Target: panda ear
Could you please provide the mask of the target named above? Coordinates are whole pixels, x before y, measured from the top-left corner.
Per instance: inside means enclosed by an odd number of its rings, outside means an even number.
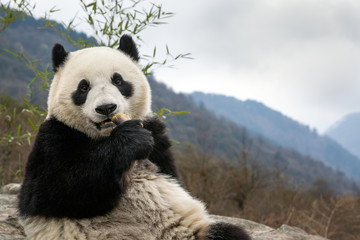
[[[53,46],[52,53],[53,72],[57,72],[58,68],[64,63],[69,53],[65,51],[64,47],[61,44],[57,43]]]
[[[120,44],[118,48],[118,50],[120,50],[131,57],[131,58],[137,62],[139,61],[140,57],[139,58],[139,53],[136,45],[131,36],[127,35],[123,35],[120,39]]]

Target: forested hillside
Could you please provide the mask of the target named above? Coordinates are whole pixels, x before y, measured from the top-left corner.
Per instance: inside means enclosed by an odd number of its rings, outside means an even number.
[[[203,104],[204,107],[215,112],[218,116],[222,116],[234,122],[240,126],[244,126],[249,129],[252,133],[261,134],[275,143],[282,146],[292,148],[304,155],[308,155],[317,160],[321,161],[327,165],[344,172],[348,175],[360,181],[360,159],[346,150],[346,149],[329,137],[319,135],[315,130],[311,130],[308,126],[303,125],[287,117],[281,113],[271,109],[263,104],[258,102],[249,100],[243,101],[234,98],[221,95],[211,94],[206,94],[198,92],[189,95],[198,105]]]

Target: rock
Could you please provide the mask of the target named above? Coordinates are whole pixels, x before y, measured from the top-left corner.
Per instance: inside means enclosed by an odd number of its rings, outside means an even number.
[[[282,225],[280,228],[276,229],[260,224],[247,220],[236,218],[212,215],[212,218],[217,221],[229,222],[242,227],[250,234],[253,240],[327,240],[327,239],[317,236],[307,234],[304,230],[286,225]],[[20,189],[20,184],[9,184],[0,189],[0,240],[26,240],[22,227],[17,222],[18,215],[16,207],[17,205],[17,195]]]
[[[9,184],[8,184],[4,186],[0,189],[0,194],[18,194],[20,192],[21,184],[11,183]]]
[[[0,240],[25,240],[25,235],[22,228],[18,223],[17,218],[18,220],[17,205],[17,195],[20,189],[20,184],[8,184],[0,189]]]

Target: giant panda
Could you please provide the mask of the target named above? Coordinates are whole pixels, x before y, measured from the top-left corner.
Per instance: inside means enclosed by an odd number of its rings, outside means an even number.
[[[27,163],[25,176],[19,196],[19,219],[29,240],[143,240],[190,239],[209,240],[213,239],[246,240],[251,239],[244,230],[231,224],[215,222],[210,218],[202,202],[190,196],[180,184],[170,149],[171,144],[165,132],[165,124],[151,112],[151,91],[146,78],[138,66],[139,54],[136,45],[130,36],[125,35],[120,38],[120,48],[94,47],[68,53],[61,44],[55,44],[52,50],[52,61],[55,74],[50,89],[48,99],[48,115],[41,125]],[[117,125],[109,120],[117,113],[125,113],[131,115],[132,119]]]

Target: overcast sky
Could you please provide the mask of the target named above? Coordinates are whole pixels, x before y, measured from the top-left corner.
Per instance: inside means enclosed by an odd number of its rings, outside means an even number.
[[[158,69],[154,76],[178,92],[186,92],[199,91],[224,94],[243,100],[249,99],[256,100],[304,124],[317,129],[321,133],[346,114],[360,111],[360,0],[195,0],[163,0],[164,10],[175,12],[175,16],[168,20],[169,24],[147,30],[143,36],[146,43],[141,50],[148,53],[154,44],[160,49],[168,44],[173,53],[191,53],[194,60],[184,60],[177,63],[175,69]],[[81,17],[81,9],[75,0],[37,0],[36,16],[40,16],[44,10],[54,5],[62,11],[53,16],[66,22],[77,12]],[[81,30],[86,29],[86,25],[81,24],[77,27]]]

